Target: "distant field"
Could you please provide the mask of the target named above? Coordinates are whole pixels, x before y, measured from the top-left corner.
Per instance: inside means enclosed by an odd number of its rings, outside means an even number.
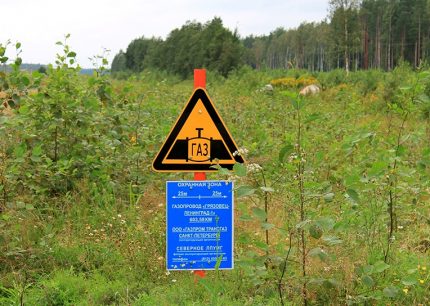
[[[152,160],[192,92],[192,80],[181,81],[176,77],[156,72],[144,72],[123,82],[104,76],[82,76],[73,69],[48,70],[47,75],[12,71],[4,77],[11,86],[0,94],[0,102],[11,98],[14,103],[13,116],[0,115],[0,305],[299,305],[305,302],[310,305],[428,305],[430,301],[430,73],[402,66],[389,73],[375,71],[347,73],[341,70],[316,74],[295,70],[256,71],[246,67],[230,74],[228,79],[208,71],[207,90],[238,145],[247,149],[247,164],[230,173],[209,174],[207,179],[230,179],[235,181],[235,269],[231,271],[209,271],[204,279],[197,281],[191,272],[167,272],[165,266],[165,180],[191,180],[192,174],[158,174],[151,170]],[[296,95],[302,87],[313,83],[323,88],[320,94],[304,97]],[[273,84],[273,91],[263,89],[269,83]],[[31,88],[38,89],[32,94],[24,94]]]

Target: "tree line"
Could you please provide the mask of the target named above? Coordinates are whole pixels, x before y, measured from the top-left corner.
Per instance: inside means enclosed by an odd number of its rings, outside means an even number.
[[[147,68],[155,68],[177,74],[185,78],[197,67],[204,67],[212,71],[216,71],[225,76],[233,69],[243,64],[242,60],[244,49],[237,32],[233,32],[223,26],[221,18],[215,18],[204,24],[197,22],[188,22],[180,28],[172,30],[165,41],[158,38],[139,38],[132,41],[128,46],[125,52],[121,51],[116,55],[112,63],[112,72],[128,70],[135,72],[139,72]]]
[[[237,32],[224,28],[221,18],[216,18],[204,24],[197,22],[188,22],[179,29],[174,29],[165,40],[157,38],[139,38],[132,41],[128,46],[125,52],[121,51],[116,55],[112,63],[112,72],[125,71],[139,72],[147,68],[156,68],[187,77],[195,67],[203,67],[220,73],[225,76],[232,70],[245,64],[257,69],[267,68],[272,69],[307,69],[311,71],[326,71],[338,68],[349,70],[368,69],[378,69],[391,70],[403,61],[416,68],[430,59],[430,0],[329,0],[329,13],[327,18],[320,22],[304,22],[294,29],[279,28],[267,35],[257,36],[251,35],[240,39]]]

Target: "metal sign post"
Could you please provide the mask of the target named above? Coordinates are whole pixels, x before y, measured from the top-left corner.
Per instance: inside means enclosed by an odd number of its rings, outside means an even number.
[[[233,183],[225,181],[206,181],[206,172],[213,172],[217,171],[215,164],[225,168],[232,169],[235,163],[244,163],[243,157],[235,153],[238,149],[235,143],[206,91],[206,71],[202,69],[194,69],[194,91],[153,162],[153,170],[161,172],[194,172],[194,181],[166,182],[166,269],[171,270],[193,270],[196,282],[198,277],[205,277],[205,270],[222,269],[233,269],[234,264],[233,255],[234,212]]]
[[[223,181],[208,181],[170,181],[166,183],[166,206],[167,210],[166,223],[166,266],[168,270],[196,270],[201,277],[203,273],[197,270],[233,269],[233,241],[234,237],[233,186],[233,182]]]

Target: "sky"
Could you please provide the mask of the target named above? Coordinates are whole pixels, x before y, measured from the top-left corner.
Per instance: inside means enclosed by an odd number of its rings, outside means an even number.
[[[298,27],[302,22],[323,21],[328,14],[328,0],[164,0],[16,0],[0,0],[0,44],[5,44],[9,39],[13,45],[18,41],[22,44],[22,62],[46,64],[55,62],[55,55],[62,51],[55,42],[64,40],[65,34],[71,34],[68,43],[72,50],[76,52],[79,65],[84,68],[92,68],[92,63],[89,58],[103,54],[104,50],[110,50],[106,56],[110,62],[120,49],[125,50],[133,39],[141,37],[160,37],[165,39],[171,30],[180,27],[188,21],[206,22],[218,16],[223,20],[224,26],[232,30],[236,29],[241,37],[268,34],[277,28],[282,27],[286,29]],[[16,56],[14,47],[9,45],[7,54],[11,59]]]

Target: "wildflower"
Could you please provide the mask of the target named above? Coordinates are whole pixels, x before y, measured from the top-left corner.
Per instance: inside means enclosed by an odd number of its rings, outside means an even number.
[[[251,173],[253,172],[257,172],[262,170],[262,168],[259,164],[253,163],[252,164],[248,164],[247,167],[247,171]]]
[[[405,294],[408,294],[409,289],[408,288],[404,288],[403,291]]]
[[[122,218],[122,215],[120,214],[116,215],[119,217],[117,218]]]
[[[234,158],[236,156],[247,155],[249,151],[247,150],[249,149],[243,148],[239,148],[238,150],[233,153]]]
[[[296,153],[291,153],[293,154],[290,154],[288,158],[288,162],[290,162],[290,163],[297,159],[298,157]]]
[[[130,141],[132,144],[136,144],[137,142],[136,136],[132,135],[134,136],[131,136]]]
[[[171,274],[170,271],[166,271],[165,274],[167,276],[169,276]]]
[[[172,279],[172,281],[174,284],[177,280],[176,279]]]
[[[420,284],[424,284],[425,280],[421,279],[419,280]]]
[[[420,268],[424,271],[426,271],[426,266],[422,266],[424,267]]]

